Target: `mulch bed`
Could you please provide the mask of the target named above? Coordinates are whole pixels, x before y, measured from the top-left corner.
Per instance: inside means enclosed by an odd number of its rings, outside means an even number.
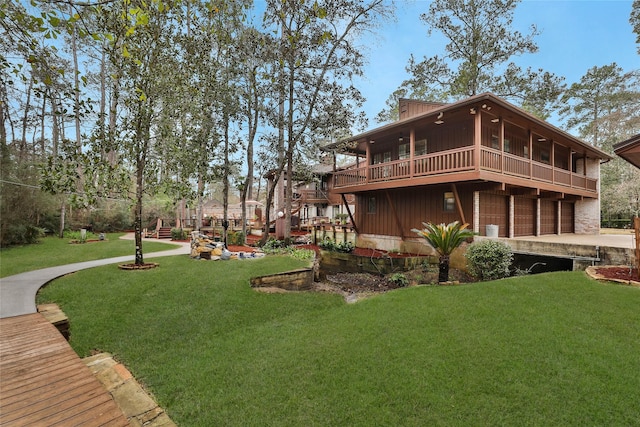
[[[601,276],[606,279],[618,280],[627,282],[632,281],[640,282],[640,278],[638,274],[638,269],[620,266],[606,266],[602,267],[594,267],[595,272]]]

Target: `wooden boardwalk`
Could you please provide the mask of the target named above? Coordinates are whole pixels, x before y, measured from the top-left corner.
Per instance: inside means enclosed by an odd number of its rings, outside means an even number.
[[[0,426],[126,426],[130,425],[128,421],[101,383],[96,379],[58,331],[39,313],[0,319]]]

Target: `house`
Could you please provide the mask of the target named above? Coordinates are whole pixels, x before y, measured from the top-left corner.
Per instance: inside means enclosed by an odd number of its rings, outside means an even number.
[[[630,163],[640,169],[640,134],[634,136],[629,139],[614,145],[613,149],[615,154],[621,157]]]
[[[338,171],[347,169],[352,166],[338,167],[333,161],[333,156],[324,156],[321,162],[310,167],[309,173],[304,176],[295,176],[292,180],[293,190],[292,213],[293,220],[292,224],[296,227],[305,227],[315,225],[321,221],[332,222],[341,216],[349,216],[349,212],[353,215],[355,211],[355,195],[333,192],[334,181],[333,174]],[[271,218],[276,219],[277,211],[284,209],[284,189],[289,183],[285,173],[283,179],[283,185],[280,192],[276,191],[274,195],[274,205],[279,209],[272,209]],[[274,184],[274,173],[266,174],[269,188]]]
[[[374,246],[380,249],[409,251],[417,238],[412,228],[422,228],[422,222],[447,223],[457,220],[468,224],[478,235],[495,234],[501,237],[534,236],[545,234],[578,233],[599,234],[600,220],[599,179],[601,162],[611,159],[609,155],[490,93],[485,93],[450,104],[432,103],[402,99],[399,103],[400,120],[326,146],[327,151],[340,149],[356,158],[356,167],[333,172],[333,193],[355,195],[355,226],[358,231],[358,246]]]

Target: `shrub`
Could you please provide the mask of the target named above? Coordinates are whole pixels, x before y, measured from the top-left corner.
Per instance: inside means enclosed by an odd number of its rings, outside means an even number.
[[[495,240],[489,240],[487,239],[474,243],[468,247],[465,256],[468,261],[468,267],[470,274],[481,280],[493,280],[503,278],[509,276],[509,271],[513,258],[513,253],[511,247],[505,243]]]
[[[334,242],[331,238],[326,238],[319,243],[319,247],[325,250],[329,251],[347,253],[351,253],[355,249],[355,245],[351,242],[345,241],[338,243]]]
[[[227,243],[230,245],[236,245],[241,246],[245,244],[245,237],[241,231],[235,232],[233,231],[229,231],[227,235]]]
[[[401,273],[395,273],[388,279],[399,287],[403,287],[407,286],[409,282],[407,276]]]
[[[262,250],[266,253],[281,253],[282,249],[286,248],[286,246],[285,242],[273,238],[269,238],[269,240],[263,245]]]
[[[44,236],[44,230],[38,227],[26,224],[11,224],[6,227],[2,234],[0,241],[0,247],[6,247],[16,245],[20,245],[33,244],[38,242],[40,238]]]
[[[315,257],[315,251],[311,250],[311,249],[292,247],[294,246],[290,247],[289,248],[289,252],[290,256],[296,259],[303,260],[313,260]]]
[[[187,231],[185,229],[179,228],[172,228],[171,231],[171,239],[174,240],[186,240],[188,237]]]
[[[65,238],[78,243],[85,243],[89,239],[96,239],[99,237],[94,232],[86,231],[83,238],[82,234],[80,230],[74,231],[68,230],[63,233]]]

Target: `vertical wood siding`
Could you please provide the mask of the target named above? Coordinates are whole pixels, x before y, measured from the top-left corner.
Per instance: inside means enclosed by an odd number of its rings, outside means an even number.
[[[443,223],[448,223],[461,220],[457,210],[450,212],[444,212],[444,193],[451,191],[450,186],[435,186],[433,187],[418,187],[410,189],[389,190],[388,195],[394,207],[403,230],[404,237],[414,237],[413,228],[423,228],[422,222]],[[401,236],[393,210],[390,204],[385,191],[376,191],[370,193],[357,195],[356,221],[360,232],[366,234],[376,234],[394,236]],[[467,222],[471,222],[472,218],[473,200],[472,191],[459,191],[463,211]],[[368,213],[369,197],[375,197],[376,213]]]

